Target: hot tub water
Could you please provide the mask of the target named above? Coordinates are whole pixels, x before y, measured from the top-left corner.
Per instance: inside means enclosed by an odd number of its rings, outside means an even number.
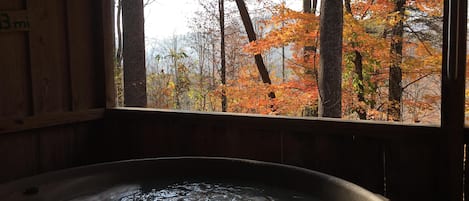
[[[256,185],[241,185],[228,183],[212,182],[184,182],[180,183],[176,183],[163,188],[154,188],[149,191],[145,191],[141,189],[135,191],[120,198],[119,201],[320,201],[317,199],[312,198],[305,195],[283,189],[266,186]]]

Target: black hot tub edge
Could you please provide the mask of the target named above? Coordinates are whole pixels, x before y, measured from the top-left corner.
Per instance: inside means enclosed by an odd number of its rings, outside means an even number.
[[[325,201],[381,201],[385,199],[370,192],[359,186],[345,180],[316,171],[294,166],[276,163],[234,158],[218,157],[189,157],[169,157],[137,159],[102,163],[56,171],[14,181],[0,186],[0,198],[6,198],[11,201],[34,200],[66,200],[70,198],[88,194],[100,189],[105,189],[115,184],[134,183],[142,179],[176,177],[184,178],[199,177],[222,178],[261,182],[267,184],[295,190],[314,195]]]

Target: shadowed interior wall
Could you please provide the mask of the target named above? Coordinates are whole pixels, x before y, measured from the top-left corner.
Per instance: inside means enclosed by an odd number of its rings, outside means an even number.
[[[101,120],[107,103],[106,96],[105,70],[112,64],[112,50],[108,49],[112,41],[112,1],[78,0],[9,0],[0,2],[0,150],[0,183],[13,179],[46,171],[90,163],[96,160],[92,156],[93,138],[101,129]]]

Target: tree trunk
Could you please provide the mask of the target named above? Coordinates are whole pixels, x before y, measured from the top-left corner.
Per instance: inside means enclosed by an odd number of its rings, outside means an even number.
[[[224,0],[219,0],[219,10],[220,30],[220,38],[221,36],[220,45],[221,66],[221,82],[224,88],[225,85],[226,87],[226,73],[225,44],[225,36],[224,15]],[[222,108],[222,112],[226,112],[227,110],[227,101],[226,92],[223,88],[222,91],[221,102]]]
[[[389,102],[387,119],[391,121],[401,121],[401,104],[403,88],[402,87],[402,72],[401,68],[402,60],[403,38],[404,28],[403,21],[405,9],[404,6],[407,0],[395,0],[395,12],[398,12],[397,18],[398,22],[392,27],[391,44],[390,55],[391,53],[391,65],[389,71],[389,95],[388,100]]]
[[[364,77],[363,79],[363,62],[362,64],[363,58],[361,52],[355,49],[354,53],[354,57],[353,61],[354,65],[354,71],[357,77],[356,78],[358,82],[357,96],[359,103],[359,105],[357,109],[355,109],[358,115],[360,120],[366,120],[367,118],[367,112],[365,107],[363,107],[365,102]],[[352,10],[351,7],[351,0],[345,0],[345,8],[347,13],[353,16]],[[352,46],[354,47],[356,46],[356,42],[352,40]]]
[[[307,77],[312,79],[317,80],[317,74],[316,69],[314,65],[315,64],[315,60],[311,61],[311,56],[316,54],[316,46],[304,46],[303,51],[303,61],[305,64],[306,68],[304,72]],[[317,117],[317,112],[318,110],[317,105],[308,105],[303,107],[302,116],[313,116]],[[312,1],[310,0],[303,0],[303,12],[308,14],[312,13]],[[306,31],[309,32],[309,30]]]
[[[346,11],[348,14],[354,15],[352,13],[351,4],[351,0],[346,0],[344,1],[345,5]]]
[[[311,13],[311,7],[312,9],[311,0],[303,0],[303,12],[306,13]]]
[[[321,0],[321,7],[320,32],[320,60],[319,83],[319,92],[320,96],[319,107],[319,117],[326,117],[341,118],[341,99],[342,51],[343,19],[343,5],[342,0]]]
[[[256,40],[256,35],[253,26],[252,22],[245,4],[244,0],[236,0],[236,3],[246,31],[248,36],[249,42],[257,41]],[[263,61],[261,54],[256,54],[255,57],[255,61],[263,83],[270,84],[271,84],[271,80],[270,79],[269,74]],[[275,98],[275,93],[270,91],[269,96],[271,98]]]
[[[303,55],[304,53],[304,61],[307,65],[309,61],[312,54],[314,54],[316,50],[316,47],[312,46],[306,46],[305,45]],[[311,1],[312,0],[303,0],[303,12],[306,13],[310,13],[312,12]],[[313,72],[311,71],[314,69],[309,69],[309,65],[306,66],[308,67],[305,72],[308,75],[314,76]],[[309,31],[308,29],[307,31]]]
[[[367,118],[367,113],[366,108],[362,106],[365,102],[365,95],[364,84],[363,71],[362,56],[360,52],[356,50],[354,52],[355,56],[354,60],[353,60],[355,68],[355,73],[357,76],[358,84],[358,88],[357,97],[360,104],[356,110],[360,119],[362,120],[366,120]]]
[[[123,0],[122,3],[123,37],[123,53],[124,75],[124,102],[125,106],[142,107],[146,107],[147,102],[146,87],[145,51],[144,34],[144,25],[143,4],[143,0]]]
[[[317,0],[312,0],[312,5],[313,3],[311,12],[315,14],[316,14],[317,8]]]
[[[122,38],[122,0],[117,0],[118,5],[117,6],[117,20],[116,24],[117,40],[116,61],[118,66],[121,67],[122,63],[122,53],[123,49]]]

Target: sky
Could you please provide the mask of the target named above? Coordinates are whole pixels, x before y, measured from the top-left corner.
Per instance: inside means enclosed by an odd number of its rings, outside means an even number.
[[[145,8],[145,33],[147,37],[162,38],[169,37],[174,34],[182,34],[188,32],[187,21],[193,14],[196,10],[198,5],[197,1],[191,0],[158,0]]]
[[[145,9],[145,34],[147,38],[152,38],[161,39],[168,38],[177,33],[177,35],[186,33],[191,30],[188,27],[188,21],[198,9],[199,5],[197,0],[157,0],[152,4],[148,5]],[[288,7],[300,8],[302,1],[294,0],[285,0]],[[274,0],[279,2],[282,0]]]

